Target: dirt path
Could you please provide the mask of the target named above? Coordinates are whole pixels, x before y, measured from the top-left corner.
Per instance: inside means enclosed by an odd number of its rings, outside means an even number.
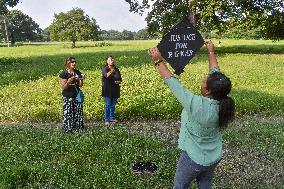
[[[145,120],[141,119],[139,120],[131,120],[121,121],[118,125],[126,128],[129,132],[138,133],[147,136],[154,137],[154,138],[169,142],[171,144],[176,144],[177,142],[180,125],[180,119],[173,120],[175,119],[167,120]],[[237,117],[234,122],[229,127],[243,127],[249,123],[252,122],[259,124],[279,124],[284,126],[284,117],[265,117],[257,115]],[[46,123],[0,123],[0,127],[33,127],[42,129],[51,127],[61,129],[62,127],[62,123],[54,122],[50,122]],[[96,121],[94,122],[85,122],[86,129],[90,129],[98,127],[107,127],[101,122]]]

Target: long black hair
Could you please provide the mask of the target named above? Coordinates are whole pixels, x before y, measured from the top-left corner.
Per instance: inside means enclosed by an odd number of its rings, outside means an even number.
[[[114,56],[110,55],[108,55],[105,59],[105,64],[106,68],[108,65],[107,61],[109,57],[110,58],[114,59]],[[114,64],[114,66],[115,66],[115,65]]]
[[[214,72],[216,73],[213,73],[208,76],[206,84],[207,84],[207,90],[211,91],[212,98],[219,101],[219,125],[222,129],[223,128],[227,127],[228,123],[234,119],[235,109],[235,105],[234,100],[230,97],[227,95],[230,93],[232,86],[230,79],[225,75],[224,74],[219,72]]]

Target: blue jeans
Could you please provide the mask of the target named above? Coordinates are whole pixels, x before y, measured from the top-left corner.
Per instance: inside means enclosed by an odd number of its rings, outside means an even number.
[[[117,98],[114,98],[104,97],[104,104],[105,102],[104,111],[104,121],[111,121],[115,119],[115,106],[117,102]]]
[[[185,151],[183,151],[178,162],[177,167],[177,168],[174,180],[174,189],[187,189],[190,187],[191,183],[194,179],[196,179],[198,186],[199,189],[211,189],[211,183],[215,167],[216,167],[219,162],[219,161],[216,163],[210,166],[203,166],[196,163],[192,160],[190,158]]]

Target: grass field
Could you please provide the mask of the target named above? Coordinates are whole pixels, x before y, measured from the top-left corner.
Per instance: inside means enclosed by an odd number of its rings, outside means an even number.
[[[62,120],[60,90],[58,74],[64,68],[63,63],[64,59],[69,56],[75,56],[78,61],[77,67],[88,76],[83,89],[86,95],[86,102],[84,108],[86,120],[101,120],[103,111],[103,102],[101,96],[101,70],[105,57],[110,54],[114,55],[118,66],[121,70],[123,79],[122,90],[122,96],[117,107],[119,119],[127,119],[135,117],[152,118],[157,119],[165,117],[172,118],[179,116],[181,107],[165,87],[152,65],[147,54],[147,49],[156,45],[158,41],[124,41],[122,42],[111,42],[113,46],[101,47],[93,47],[94,43],[78,43],[79,48],[71,49],[68,44],[34,44],[10,48],[1,47],[0,55],[1,75],[1,87],[0,96],[1,100],[0,109],[0,122],[27,122],[58,121]],[[284,65],[283,42],[273,43],[269,41],[222,41],[222,47],[217,48],[218,59],[222,69],[231,79],[233,83],[232,97],[237,101],[237,114],[283,115],[284,103],[283,99],[284,77]],[[180,79],[189,88],[198,94],[201,80],[207,72],[207,55],[204,47],[199,54],[185,70]]]
[[[168,189],[172,188],[177,159],[180,153],[176,146],[160,136],[165,135],[176,135],[171,127],[163,128],[164,132],[150,123],[139,132],[127,132],[133,127],[139,127],[139,125],[131,124],[127,127],[123,125],[111,128],[105,128],[98,124],[90,125],[84,133],[75,133],[67,135],[62,132],[61,125],[52,123],[41,125],[25,123],[27,124],[3,124],[0,130],[0,188],[67,188],[113,188]],[[220,189],[259,188],[283,188],[284,183],[283,176],[284,170],[283,163],[284,149],[283,120],[263,120],[259,117],[241,118],[224,132],[224,156],[216,171],[213,183],[214,188]],[[132,175],[131,166],[134,161],[153,161],[159,167],[158,172],[153,175]],[[195,182],[193,188],[197,188]]]
[[[64,135],[58,123],[62,121],[62,105],[58,73],[64,69],[63,60],[69,56],[75,56],[77,60],[77,67],[88,75],[83,90],[86,96],[84,107],[86,123],[101,122],[103,111],[103,101],[101,95],[101,68],[107,55],[114,55],[116,62],[122,73],[123,80],[121,97],[117,106],[118,120],[160,120],[164,119],[175,120],[180,117],[181,107],[162,82],[147,56],[147,49],[156,45],[159,41],[110,41],[111,46],[96,47],[97,42],[78,42],[78,48],[72,49],[69,43],[42,43],[24,44],[12,48],[0,47],[1,84],[0,101],[0,154],[0,188],[171,188],[177,159],[179,155],[176,145],[147,135],[127,132],[126,127],[122,125],[117,128],[105,128],[93,126],[83,133],[75,133],[71,135]],[[218,168],[214,182],[214,188],[284,188],[283,160],[284,144],[284,41],[275,42],[260,40],[222,40],[222,46],[217,48],[218,60],[222,70],[231,78],[233,85],[231,95],[236,102],[237,112],[237,119],[224,133],[225,150],[224,159]],[[206,49],[204,47],[186,68],[180,79],[188,88],[198,94],[201,81],[208,70]],[[142,178],[131,174],[130,165],[133,160],[149,159],[155,161],[159,166],[159,172],[152,177]],[[47,123],[47,127],[37,127],[43,123]]]
[[[153,188],[149,186],[154,186],[169,187],[172,181],[169,178],[173,177],[173,172],[175,165],[170,163],[176,158],[177,150],[172,148],[165,148],[163,144],[150,138],[146,138],[142,136],[128,134],[124,129],[98,129],[82,133],[75,133],[71,135],[64,134],[61,130],[53,129],[10,128],[1,131],[1,136],[6,135],[6,141],[1,141],[2,146],[1,151],[2,156],[1,160],[0,187],[3,188],[134,188]],[[146,159],[151,160],[156,162],[161,170],[158,176],[152,177],[147,178],[141,179],[137,176],[131,174],[131,164],[135,161],[140,161]],[[162,146],[163,150],[155,151]]]

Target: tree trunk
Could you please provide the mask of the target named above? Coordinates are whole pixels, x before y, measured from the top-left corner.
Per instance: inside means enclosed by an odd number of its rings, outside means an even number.
[[[10,45],[9,40],[9,38],[8,31],[5,17],[3,15],[4,23],[5,31],[7,43],[9,48]]]
[[[188,0],[188,6],[189,12],[188,10],[188,15],[187,15],[190,22],[193,26],[196,26],[196,22],[195,11],[191,10],[190,7],[191,4],[193,0]]]
[[[14,36],[13,32],[11,32],[10,41],[11,39],[11,46],[14,46],[16,42],[16,40]]]
[[[72,41],[72,46],[70,47],[75,48],[76,46],[75,45],[75,41]]]

